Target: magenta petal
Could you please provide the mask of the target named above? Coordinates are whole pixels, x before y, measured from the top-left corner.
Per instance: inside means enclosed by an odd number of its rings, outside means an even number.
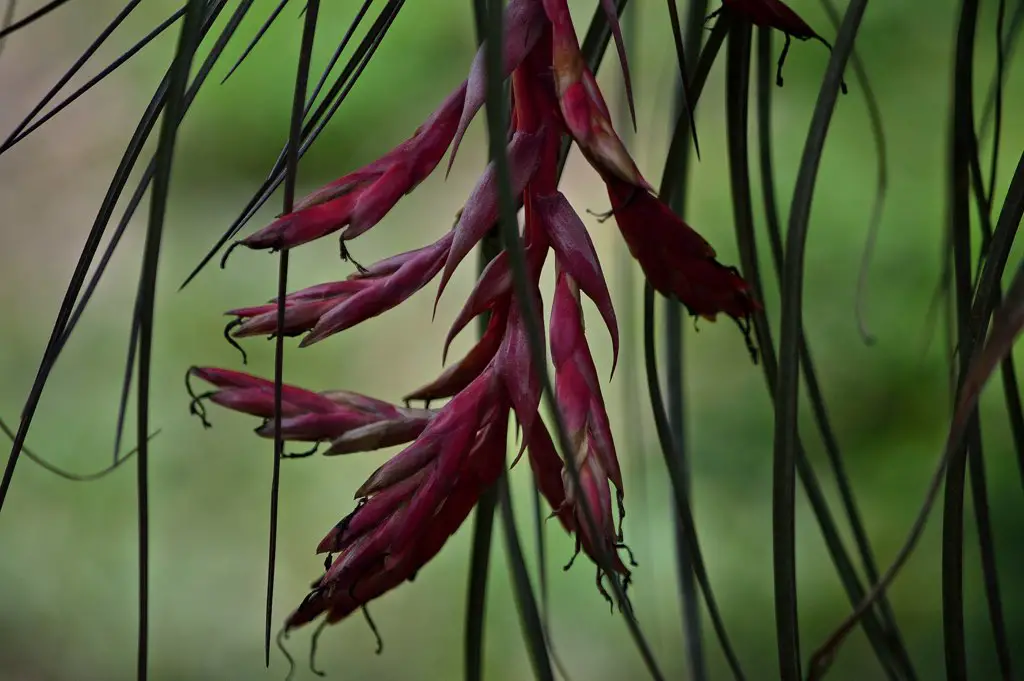
[[[358,271],[352,274],[349,281],[362,282],[364,287],[369,284],[366,280],[384,277],[395,273],[405,264],[426,252],[437,248],[437,242],[422,247],[387,257],[369,266],[363,271]]]
[[[428,422],[427,418],[414,419],[408,418],[373,422],[350,430],[332,440],[329,449],[324,452],[324,456],[329,456],[362,452],[366,452],[407,443],[416,439],[424,430]]]
[[[505,337],[496,357],[496,362],[513,406],[518,421],[522,428],[524,443],[529,441],[533,425],[537,419],[541,395],[541,386],[533,364],[528,337],[518,306],[513,304],[510,308]],[[537,309],[541,310],[541,302],[537,294]]]
[[[275,382],[242,372],[208,367],[194,367],[189,373],[214,385],[220,390],[210,398],[215,400],[218,395],[222,395],[220,404],[224,404],[232,399],[223,395],[241,390],[251,391],[246,400],[255,400],[262,397],[269,406],[264,411],[270,419],[273,415],[273,399],[275,388]],[[336,409],[335,405],[317,393],[286,384],[282,386],[282,396],[285,403],[300,410],[322,412],[329,412]],[[253,415],[263,415],[262,411]]]
[[[234,388],[217,391],[209,397],[211,402],[231,410],[266,419],[273,418],[275,411],[273,394],[261,388]],[[302,413],[301,409],[288,402],[282,402],[282,416],[288,416]]]
[[[446,338],[443,351],[442,362],[445,361],[450,344],[458,334],[468,323],[488,309],[492,307],[498,299],[508,294],[511,289],[512,281],[511,273],[507,263],[507,253],[503,250],[489,263],[481,274],[476,285],[464,304],[452,325]]]
[[[575,521],[572,508],[566,503],[565,486],[562,479],[564,463],[557,453],[548,431],[543,421],[539,419],[536,423],[528,443],[528,455],[535,482],[542,495],[546,498],[554,514],[558,516],[565,529],[570,532],[575,531]]]
[[[591,402],[590,413],[590,433],[593,447],[599,459],[609,478],[615,485],[619,491],[623,491],[623,481],[606,408],[598,393]]]
[[[393,541],[399,547],[404,546],[422,531],[423,523],[429,522],[442,502],[456,484],[461,470],[477,433],[479,414],[479,402],[466,406],[467,411],[461,415],[456,427],[445,433],[441,443],[441,451],[437,458],[434,469],[425,484],[421,486],[409,503],[405,515],[406,520],[396,534]]]
[[[454,229],[454,240],[447,259],[435,303],[435,307],[454,271],[461,262],[496,223],[498,216],[498,196],[494,162],[488,166],[466,203],[459,220]],[[539,166],[544,135],[542,130],[535,133],[516,132],[508,148],[508,156],[513,197],[521,194]]]
[[[379,418],[396,418],[405,413],[402,409],[389,402],[351,391],[343,390],[329,390],[318,394],[334,404],[344,408],[349,408],[364,412]]]
[[[411,476],[433,462],[440,450],[440,443],[436,437],[428,437],[422,434],[418,439],[389,460],[375,471],[363,484],[356,493],[357,498],[371,495],[399,482]]]
[[[557,272],[550,319],[550,346],[555,369],[571,361],[581,344],[586,344],[578,297],[575,285],[562,269]]]
[[[356,279],[348,279],[341,281],[324,283],[305,288],[287,295],[286,301],[325,300],[355,293],[368,286],[369,282]],[[276,300],[271,302],[276,304]]]
[[[323,300],[311,300],[286,304],[283,328],[283,335],[290,336],[299,334],[310,330],[316,323],[321,315],[339,302],[338,298]],[[278,330],[278,311],[276,304],[269,306],[269,310],[246,319],[232,332],[232,336],[239,338],[268,334],[273,336]]]
[[[336,552],[342,551],[356,539],[364,535],[386,520],[400,505],[410,497],[422,481],[424,475],[422,471],[372,496],[361,506],[335,526],[321,542],[316,553]]]
[[[505,9],[503,45],[504,65],[503,75],[507,77],[520,65],[533,48],[541,34],[544,17],[541,4],[535,0],[511,0]],[[460,122],[454,137],[448,168],[449,173],[463,137],[470,123],[486,101],[486,81],[485,46],[481,46],[474,59],[466,85],[466,94]]]
[[[404,264],[393,274],[387,277],[373,280],[373,285],[344,300],[322,316],[311,332],[301,341],[300,346],[305,347],[393,308],[406,300],[428,283],[441,269],[447,249],[448,237],[446,236],[429,249],[424,249]]]
[[[562,193],[558,193],[535,199],[534,204],[540,214],[560,264],[594,303],[602,316],[611,337],[613,352],[613,371],[618,358],[619,336],[616,317],[606,279],[588,231],[580,218]]]
[[[340,409],[330,413],[305,413],[282,419],[281,426],[282,437],[290,440],[315,441],[329,440],[338,437],[349,430],[365,425],[372,420],[371,416],[357,411]],[[260,436],[270,438],[274,437],[275,427],[273,422],[269,422],[256,431]]]
[[[330,201],[354,191],[358,186],[368,181],[373,181],[387,165],[391,155],[390,153],[377,161],[344,176],[315,191],[295,202],[294,211],[298,212]]]
[[[405,401],[420,400],[429,401],[453,396],[462,390],[483,373],[494,357],[500,347],[504,335],[508,304],[507,302],[494,310],[488,324],[486,331],[478,342],[464,358],[448,366],[435,380],[405,396]]]
[[[360,193],[358,199],[352,209],[349,224],[342,233],[342,239],[351,240],[364,233],[376,225],[413,186],[410,167],[404,163],[396,163],[385,171],[374,183]]]
[[[251,249],[272,249],[276,250],[292,248],[312,241],[342,229],[348,223],[360,192],[354,191],[333,200],[281,216],[271,224],[240,241]]]

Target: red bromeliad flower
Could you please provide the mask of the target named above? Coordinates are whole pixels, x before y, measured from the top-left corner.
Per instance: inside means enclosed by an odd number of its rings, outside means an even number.
[[[557,187],[559,149],[568,135],[606,184],[619,229],[650,282],[661,293],[678,298],[693,314],[713,320],[721,312],[745,326],[758,306],[736,269],[720,265],[710,244],[657,199],[614,129],[605,101],[581,53],[565,0],[512,0],[506,9],[504,47],[506,73],[511,76],[513,109],[507,147],[513,190],[525,209],[522,229],[531,294],[541,310],[539,279],[549,253],[555,261],[556,281],[549,326],[551,355],[556,373],[556,397],[573,449],[564,454],[578,476],[561,461],[539,414],[541,387],[507,258],[503,252],[488,264],[451,327],[445,346],[477,316],[488,315],[487,329],[474,347],[435,380],[407,395],[405,408],[350,392],[315,392],[283,385],[281,431],[285,440],[330,443],[329,455],[407,444],[359,489],[357,508],[332,528],[317,549],[329,555],[325,571],[286,623],[292,629],[326,614],[326,622],[337,621],[415,575],[459,528],[485,490],[504,472],[509,418],[514,413],[536,484],[577,546],[598,564],[598,587],[608,571],[627,581],[630,572],[621,559],[624,486],[597,370],[585,333],[580,294],[593,300],[618,354],[618,329],[607,283],[586,225]],[[450,230],[433,244],[382,260],[341,280],[301,289],[284,298],[284,327],[277,326],[277,301],[231,311],[233,336],[305,334],[302,345],[320,341],[399,305],[440,275],[438,299],[456,269],[498,219],[498,186],[493,166],[487,167]],[[290,249],[339,231],[343,242],[368,231],[435,168],[450,146],[456,149],[466,128],[484,102],[485,74],[481,51],[469,76],[414,135],[380,159],[330,184],[297,203],[296,210],[240,242],[254,249]],[[196,368],[190,372],[216,388],[194,398],[193,411],[205,418],[204,400],[265,419],[257,433],[273,438],[274,383],[250,375],[222,369]],[[410,408],[410,400],[449,400],[437,410]]]

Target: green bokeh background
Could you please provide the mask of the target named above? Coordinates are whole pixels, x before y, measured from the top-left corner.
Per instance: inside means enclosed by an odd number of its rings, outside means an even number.
[[[182,375],[194,363],[240,368],[239,356],[222,340],[223,310],[269,299],[275,291],[276,258],[238,251],[224,271],[212,267],[181,293],[175,289],[262,179],[285,137],[299,31],[298,4],[289,8],[246,64],[224,86],[216,83],[274,3],[261,1],[183,126],[161,273],[154,372],[152,482],[152,671],[157,679],[283,679],[287,666],[279,654],[263,669],[262,640],[271,445],[251,435],[252,419],[215,410],[211,431],[189,416]],[[873,197],[875,156],[859,87],[840,101],[822,165],[807,254],[807,330],[834,422],[880,563],[889,564],[913,519],[941,447],[948,410],[946,349],[934,307],[945,208],[944,169],[955,2],[894,0],[870,6],[858,44],[883,108],[891,155],[889,197],[866,292],[866,319],[878,342],[869,348],[859,338],[854,312],[857,274]],[[134,475],[129,467],[91,486],[60,482],[23,459],[0,521],[0,679],[129,679],[134,673],[136,566]],[[173,30],[112,80],[0,160],[3,244],[0,248],[0,415],[14,420],[29,387],[68,277],[117,159],[173,48]],[[770,504],[772,413],[759,368],[752,366],[732,324],[686,325],[687,402],[697,520],[714,587],[750,678],[775,676]],[[639,277],[612,225],[587,218],[617,296],[626,352],[606,389],[626,478],[626,537],[637,557],[633,603],[669,678],[685,678],[667,483],[639,383]],[[401,142],[464,75],[473,53],[472,18],[464,0],[410,3],[344,107],[301,167],[300,192],[317,187]],[[44,396],[29,446],[76,471],[93,470],[109,462],[143,223],[138,220]],[[418,578],[372,605],[386,651],[377,658],[371,633],[357,617],[328,630],[321,639],[320,664],[338,679],[454,679],[460,675],[469,541],[468,524]],[[431,323],[432,286],[401,308],[316,346],[287,354],[287,380],[316,390],[342,386],[393,400],[437,374],[444,333],[474,278],[469,263],[460,270]],[[351,509],[353,492],[387,453],[287,462],[283,468],[276,614],[280,621],[321,568],[313,549],[328,528]],[[566,574],[572,541],[549,523],[550,618],[556,653],[575,679],[640,679],[643,667],[619,617],[609,614],[585,560]],[[117,10],[119,2],[96,0],[71,6],[10,41],[0,62],[0,124],[9,131]],[[1007,619],[1015,652],[1024,644],[1021,481],[997,388],[983,398],[988,478]],[[430,242],[448,228],[486,160],[484,129],[476,123],[447,182],[439,172],[352,249],[363,263]],[[633,61],[640,134],[630,143],[647,177],[657,179],[664,158],[674,60],[662,5],[636,2],[639,38]],[[715,246],[724,262],[735,262],[724,133],[724,69],[717,65],[698,111],[702,157],[693,177],[690,220]],[[943,675],[938,522],[933,522],[891,595],[923,680]],[[797,43],[789,56],[785,89],[776,92],[775,137],[780,204],[786,206],[827,55],[821,45]],[[809,652],[850,610],[803,496],[797,513],[802,644]],[[486,636],[487,678],[515,680],[530,678],[500,541],[495,543]],[[980,580],[973,517],[968,513],[967,588],[970,664],[980,680],[997,677]],[[294,252],[291,289],[343,277],[350,272],[330,240]],[[1009,76],[1000,185],[1003,189],[1024,140],[1017,113],[1024,104],[1023,73]],[[563,186],[578,210],[606,208],[598,178],[574,155]],[[100,55],[105,61],[174,8],[174,2],[145,2]],[[314,68],[325,62],[359,3],[325,3]],[[881,673],[859,631],[844,649],[833,679],[875,679]],[[834,485],[808,414],[804,438],[835,507]],[[529,475],[517,467],[512,476],[521,529],[529,528]],[[247,343],[252,372],[271,374],[273,345],[257,339]],[[979,38],[979,96],[994,66],[994,39]],[[833,33],[816,1],[794,0],[791,4],[826,35]],[[611,368],[607,334],[595,322],[590,335],[599,365]],[[289,641],[303,679],[309,635],[303,630]],[[613,55],[600,75],[610,96],[622,82]],[[713,678],[726,678],[726,669],[712,637],[706,635]],[[982,35],[995,36],[995,3],[986,3]],[[596,3],[574,2],[581,32]],[[278,211],[278,198],[253,223],[262,225]],[[468,335],[452,351],[453,358],[470,346]],[[774,292],[766,303],[776,322]],[[534,539],[523,535],[533,561]]]

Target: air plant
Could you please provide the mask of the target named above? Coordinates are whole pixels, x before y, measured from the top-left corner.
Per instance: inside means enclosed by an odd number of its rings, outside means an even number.
[[[540,306],[539,276],[550,255],[558,272],[548,337],[556,376],[556,398],[574,449],[564,454],[577,475],[568,473],[538,415],[542,387],[530,352],[526,320],[517,300],[507,253],[500,253],[488,263],[448,336],[448,342],[477,316],[487,315],[487,328],[474,348],[430,384],[408,394],[405,402],[450,400],[437,410],[410,410],[362,397],[334,399],[287,385],[282,390],[280,435],[284,440],[331,441],[328,454],[363,444],[367,448],[411,442],[358,489],[359,506],[333,528],[317,549],[332,556],[325,573],[285,624],[291,629],[325,615],[332,624],[416,574],[460,526],[483,493],[505,468],[505,436],[510,413],[515,417],[539,490],[597,568],[598,589],[607,569],[628,580],[630,572],[618,554],[623,545],[624,486],[597,369],[589,349],[580,302],[581,293],[595,302],[617,353],[618,329],[607,282],[585,222],[558,189],[558,157],[564,140],[574,141],[608,189],[614,218],[636,260],[656,289],[681,301],[696,316],[712,320],[726,313],[746,332],[757,305],[737,270],[718,263],[711,245],[656,198],[614,129],[605,100],[584,58],[565,0],[512,0],[505,11],[502,57],[512,85],[507,151],[513,194],[524,209],[521,236],[525,246],[531,294]],[[481,176],[451,229],[433,244],[360,268],[346,280],[311,286],[283,299],[284,327],[277,327],[279,301],[232,310],[234,337],[267,334],[303,335],[301,347],[325,340],[400,305],[440,275],[438,299],[454,271],[499,219],[498,185],[493,161]],[[452,160],[465,130],[486,99],[483,47],[470,74],[409,139],[369,165],[349,173],[295,202],[295,209],[237,243],[251,249],[288,250],[338,233],[344,255],[348,242],[378,226],[393,206],[435,170],[450,147]],[[218,405],[265,418],[260,435],[274,435],[274,382],[216,369],[194,369],[192,373],[217,387],[207,397]]]
[[[886,591],[915,547],[943,487],[943,625],[950,678],[967,678],[963,586],[965,472],[969,463],[986,596],[1002,678],[1013,677],[988,512],[977,397],[996,365],[1000,363],[1018,456],[1024,449],[1024,420],[1011,350],[1021,326],[1024,287],[1019,276],[1002,300],[999,285],[1024,208],[1024,156],[997,212],[995,194],[1005,61],[1024,19],[1024,9],[1006,26],[1004,1],[999,3],[993,92],[994,148],[987,188],[981,168],[973,101],[974,53],[981,3],[960,0],[951,124],[947,287],[957,295],[955,410],[950,434],[918,517],[891,568],[880,571],[832,428],[803,327],[804,250],[820,160],[848,60],[869,104],[880,155],[878,218],[885,185],[885,145],[879,113],[854,46],[868,0],[850,0],[843,15],[822,0],[837,30],[834,46],[782,0],[725,0],[714,12],[701,0],[690,2],[685,41],[676,2],[666,3],[679,64],[679,104],[657,194],[620,137],[594,72],[614,39],[630,122],[637,127],[627,39],[618,22],[627,0],[601,0],[582,44],[566,0],[478,0],[473,3],[481,45],[465,79],[406,140],[360,169],[339,168],[340,178],[296,200],[298,163],[346,98],[405,5],[404,0],[380,0],[378,17],[356,46],[351,40],[376,0],[365,0],[312,94],[307,87],[320,2],[307,0],[288,142],[265,181],[188,281],[225,246],[279,253],[278,296],[267,302],[241,300],[224,332],[234,344],[266,335],[276,340],[275,376],[263,378],[229,368],[194,366],[187,372],[190,410],[209,426],[208,403],[258,418],[256,436],[275,440],[266,642],[269,657],[278,478],[281,459],[353,454],[402,447],[358,488],[354,509],[345,508],[314,550],[326,556],[323,570],[284,621],[284,632],[315,622],[336,623],[419,574],[474,511],[477,517],[467,628],[481,623],[491,522],[500,503],[523,628],[537,679],[552,679],[550,632],[539,614],[513,523],[505,474],[525,457],[536,493],[594,568],[597,589],[623,617],[652,678],[664,679],[625,593],[635,567],[622,528],[630,482],[620,461],[601,383],[621,361],[617,312],[591,234],[613,220],[645,278],[644,349],[651,408],[671,488],[688,654],[701,658],[698,593],[735,679],[746,678],[716,603],[692,515],[681,397],[683,382],[678,306],[698,320],[733,319],[762,369],[775,406],[772,537],[779,678],[789,681],[824,676],[850,631],[860,626],[886,679],[918,679]],[[180,20],[177,50],[110,184],[67,291],[16,432],[0,425],[15,442],[0,484],[1,510],[21,454],[69,480],[96,479],[135,457],[139,500],[139,680],[148,676],[148,472],[150,365],[157,277],[177,131],[194,99],[254,3],[240,0],[216,34],[228,0],[190,0],[126,53],[44,115],[42,111],[140,3],[131,0],[0,148],[0,154],[15,146]],[[118,446],[136,370],[138,446],[96,475],[72,476],[24,447],[46,381],[147,191],[150,211],[117,435]],[[394,402],[346,390],[313,391],[284,381],[284,338],[301,336],[300,347],[327,340],[395,308],[437,281],[435,308],[455,272],[475,250],[483,254],[479,277],[449,329],[438,377]],[[458,214],[422,221],[447,230],[430,244],[365,265],[352,259],[349,242],[386,225],[392,209],[444,163],[450,171],[468,126],[485,107],[492,156]],[[707,78],[726,40],[727,147],[740,266],[720,262],[713,246],[682,217],[691,142],[697,148],[694,114]],[[821,41],[831,52],[798,171],[785,234],[776,206],[770,105],[793,39]],[[798,478],[853,611],[803,665],[798,633],[795,521]],[[775,344],[764,308],[748,155],[752,36],[757,28],[757,122],[765,220],[781,294],[779,342]],[[841,513],[856,547],[851,552],[802,442],[797,399],[802,376],[840,496]],[[589,224],[558,189],[568,150],[578,149],[609,196],[610,211]],[[288,292],[288,255],[293,248],[330,247],[354,268],[347,277]],[[159,130],[155,151],[102,258],[96,259],[114,211],[154,130]],[[670,301],[668,348],[669,408],[662,398],[654,332],[656,292]],[[598,366],[590,347],[582,298],[592,301],[614,350],[611,366]],[[18,20],[13,0],[1,19],[0,42],[70,2],[54,0]],[[283,184],[283,210],[270,224],[243,237],[240,232]],[[476,320],[481,333],[467,355],[448,363],[448,346]],[[480,635],[467,643],[466,677],[482,678]],[[983,260],[972,263],[972,196],[981,227]],[[281,0],[230,73],[241,63],[288,3]],[[545,266],[554,271],[554,292],[545,302],[538,283]],[[771,43],[776,32],[786,41],[776,62]],[[284,452],[285,443],[312,443],[311,449]],[[209,37],[216,35],[201,63],[192,63]],[[694,661],[692,678],[706,680],[708,671]],[[350,58],[331,82],[335,66],[351,46]],[[510,462],[508,444],[513,434],[519,441]],[[701,29],[716,18],[705,43]]]

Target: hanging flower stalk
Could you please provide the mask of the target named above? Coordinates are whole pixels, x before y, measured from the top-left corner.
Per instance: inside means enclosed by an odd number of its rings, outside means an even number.
[[[737,270],[719,264],[710,245],[655,197],[614,129],[602,94],[584,61],[565,0],[512,0],[505,11],[504,66],[513,83],[508,150],[513,192],[522,203],[530,290],[542,310],[539,277],[550,253],[557,277],[550,318],[550,348],[556,374],[556,396],[574,451],[564,452],[579,472],[577,487],[554,447],[538,411],[541,393],[506,254],[500,254],[487,265],[451,327],[445,346],[476,317],[487,314],[487,329],[466,356],[448,366],[436,380],[406,395],[405,402],[449,400],[438,409],[402,407],[348,392],[319,393],[284,386],[281,433],[286,440],[330,443],[329,453],[346,453],[408,443],[404,449],[377,470],[357,492],[358,506],[327,533],[317,550],[329,555],[325,571],[285,625],[292,629],[324,616],[333,623],[417,574],[467,518],[480,496],[505,469],[509,416],[514,413],[536,484],[577,546],[597,563],[600,589],[604,566],[628,580],[629,571],[621,559],[624,485],[595,365],[585,331],[580,295],[593,300],[618,354],[618,331],[607,283],[585,223],[557,188],[559,150],[565,135],[572,139],[607,186],[615,219],[634,257],[656,290],[679,299],[693,314],[712,320],[722,312],[746,328],[756,305]],[[270,334],[303,335],[302,346],[318,342],[398,306],[440,275],[439,299],[453,273],[498,219],[498,190],[493,164],[484,171],[452,228],[433,244],[382,260],[339,281],[306,288],[286,297],[284,327],[277,330],[277,302],[232,310],[234,337]],[[481,50],[468,77],[410,139],[376,161],[299,200],[296,210],[240,242],[252,249],[289,249],[339,232],[342,245],[374,228],[400,199],[434,171],[449,147],[454,155],[465,129],[484,103],[485,75]],[[212,384],[215,390],[197,397],[193,410],[205,415],[201,399],[273,421],[273,382],[224,369],[194,369],[191,374]],[[273,438],[273,428],[264,424],[257,433]],[[595,524],[584,522],[584,504]]]

